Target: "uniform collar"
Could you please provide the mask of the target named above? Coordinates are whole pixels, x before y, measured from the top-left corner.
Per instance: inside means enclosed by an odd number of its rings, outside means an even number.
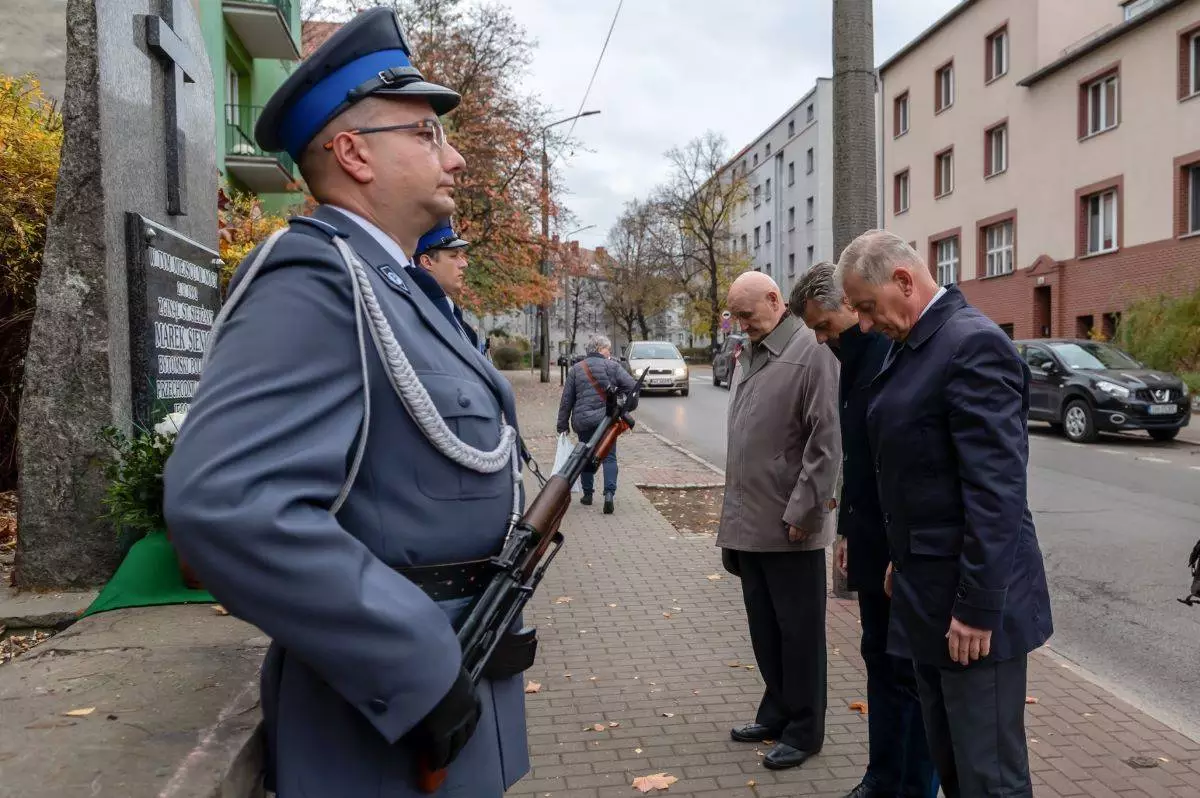
[[[410,260],[400,247],[398,243],[372,222],[350,211],[335,205],[327,205],[331,208],[344,215],[359,226],[366,232],[382,247],[389,257],[395,260],[401,268],[411,266]]]
[[[798,319],[789,312],[781,320],[774,330],[763,339],[760,345],[765,347],[773,356],[778,357],[783,349],[799,327],[800,323]]]

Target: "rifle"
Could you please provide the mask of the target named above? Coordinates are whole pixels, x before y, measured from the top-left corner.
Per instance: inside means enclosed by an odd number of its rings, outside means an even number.
[[[517,620],[565,540],[560,525],[571,503],[571,487],[590,463],[595,468],[607,456],[621,434],[634,428],[635,422],[625,409],[630,399],[638,394],[645,378],[645,370],[630,393],[626,394],[609,385],[606,397],[606,416],[588,441],[578,443],[562,469],[550,477],[521,517],[510,524],[501,552],[490,560],[497,572],[481,595],[473,603],[457,634],[463,653],[463,666],[474,683],[478,684],[485,668],[502,636]],[[446,770],[433,770],[421,759],[418,772],[418,786],[426,794],[436,793],[446,778]]]

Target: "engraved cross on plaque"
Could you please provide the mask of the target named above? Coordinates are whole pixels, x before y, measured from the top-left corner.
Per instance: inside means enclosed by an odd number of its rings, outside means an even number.
[[[164,65],[166,72],[164,99],[165,115],[165,161],[167,180],[167,211],[169,215],[186,215],[186,176],[183,171],[184,159],[183,147],[185,143],[180,128],[180,104],[183,98],[184,83],[194,83],[196,74],[192,53],[172,28],[176,21],[182,20],[187,12],[184,7],[184,0],[166,0],[166,17],[147,16],[147,45]]]

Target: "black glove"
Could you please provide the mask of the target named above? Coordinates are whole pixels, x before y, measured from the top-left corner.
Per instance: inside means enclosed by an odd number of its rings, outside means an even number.
[[[455,759],[465,746],[475,730],[481,716],[481,705],[474,685],[465,670],[461,670],[458,677],[447,693],[425,718],[420,721],[410,734],[413,742],[424,756],[424,763],[433,771],[445,769]]]
[[[731,574],[737,577],[741,578],[741,571],[740,564],[738,560],[738,553],[734,550],[726,548],[721,548],[721,555],[723,567]]]

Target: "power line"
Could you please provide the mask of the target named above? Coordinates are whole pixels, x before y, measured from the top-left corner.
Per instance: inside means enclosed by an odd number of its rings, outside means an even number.
[[[569,139],[586,103],[604,57],[623,4],[623,0],[618,0],[618,4],[614,14],[600,53],[576,113],[576,117],[571,123],[563,142],[556,151],[550,165],[555,163]]]

